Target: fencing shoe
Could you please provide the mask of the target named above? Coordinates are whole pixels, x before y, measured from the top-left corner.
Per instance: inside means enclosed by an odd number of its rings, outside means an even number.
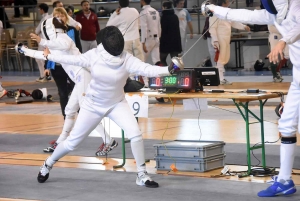
[[[118,142],[116,141],[112,138],[110,143],[104,144],[103,142],[101,145],[98,149],[96,153],[94,154],[97,156],[103,156],[105,155],[116,147],[118,146]]]
[[[224,78],[221,82],[220,80],[220,85],[232,85],[232,83],[225,79]]]
[[[46,164],[46,159],[43,164],[40,168],[40,169],[37,179],[39,183],[44,183],[49,177],[50,170],[53,168],[51,167]]]
[[[273,197],[281,195],[288,195],[293,194],[297,191],[294,182],[291,180],[280,180],[279,183],[276,179],[274,182],[274,183],[265,190],[260,191],[258,194],[259,197]]]
[[[50,153],[54,152],[55,148],[57,147],[58,143],[55,142],[57,141],[51,141],[50,144],[52,145],[42,150],[46,153]]]
[[[151,188],[155,188],[159,187],[159,184],[151,179],[147,172],[140,172],[142,173],[138,173],[136,180],[136,184],[140,186],[145,186]]]

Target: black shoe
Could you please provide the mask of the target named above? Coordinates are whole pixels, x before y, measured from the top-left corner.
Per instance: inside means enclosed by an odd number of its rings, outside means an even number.
[[[51,76],[46,76],[46,78],[49,82],[51,80]]]
[[[46,160],[43,165],[40,168],[39,175],[38,173],[37,179],[39,183],[44,183],[49,177],[50,170],[53,168],[49,166],[46,164]]]

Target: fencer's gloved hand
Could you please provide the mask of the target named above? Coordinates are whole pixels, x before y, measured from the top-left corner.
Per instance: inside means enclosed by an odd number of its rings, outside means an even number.
[[[216,5],[210,4],[209,0],[205,1],[201,4],[201,10],[202,14],[206,17],[212,17],[213,15],[214,10],[215,6]]]
[[[220,45],[218,41],[214,41],[213,44],[214,49],[220,50],[218,49],[220,49]]]
[[[22,43],[18,43],[15,47],[15,51],[21,54],[24,54],[24,50],[23,52],[22,47],[24,47],[24,44]]]
[[[181,57],[173,57],[171,60],[171,62],[169,66],[168,65],[168,69],[170,73],[171,74],[172,74],[177,71],[182,70],[184,69],[184,65]]]

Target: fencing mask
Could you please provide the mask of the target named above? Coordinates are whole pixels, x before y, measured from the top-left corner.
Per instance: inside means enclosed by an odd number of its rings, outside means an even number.
[[[281,24],[283,20],[284,20],[286,16],[288,11],[288,7],[289,5],[288,0],[261,0],[262,3],[265,9],[270,13],[276,15],[276,20],[278,24]]]
[[[32,94],[31,95],[33,99],[37,100],[46,99],[47,97],[47,88],[40,88],[42,89],[37,89],[33,90]]]
[[[124,46],[124,38],[122,34],[118,28],[114,26],[108,26],[106,27],[100,31],[99,36],[100,34],[100,40],[105,50],[110,54],[114,56],[118,56],[119,55],[123,52]]]

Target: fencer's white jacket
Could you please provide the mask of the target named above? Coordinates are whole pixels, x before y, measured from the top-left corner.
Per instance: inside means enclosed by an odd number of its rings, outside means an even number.
[[[124,87],[129,74],[136,74],[149,77],[157,77],[165,75],[169,75],[168,67],[161,67],[148,64],[143,62],[129,53],[125,52],[118,56],[112,56],[104,49],[102,44],[99,44],[97,48],[92,49],[85,53],[77,56],[63,55],[55,55],[49,54],[47,59],[64,64],[67,64],[85,67],[91,67],[91,71],[92,79],[89,88],[85,96],[91,99],[98,104],[104,107],[108,107],[112,106],[121,101],[125,98]]]
[[[153,35],[157,35],[156,39],[159,40],[159,39],[161,35],[161,31],[160,16],[158,11],[153,8],[149,5],[145,5],[140,13],[140,17],[141,35],[141,42],[144,43],[146,42],[147,38],[151,38],[155,39]]]
[[[80,52],[73,41],[67,34],[63,33],[57,33],[57,36],[55,40],[51,40],[41,39],[40,43],[38,44],[44,47],[48,47],[52,55],[57,55],[55,56],[62,55],[78,55],[82,54]],[[83,68],[72,65],[69,65],[64,63],[60,63],[65,71],[73,82],[77,83],[77,78],[78,72]],[[38,59],[41,59],[46,60],[46,59],[43,54],[43,51],[37,51],[22,47],[22,51],[23,50],[25,55],[28,56]]]
[[[300,62],[299,58],[300,50],[300,0],[289,0],[289,10],[285,19],[279,25],[276,21],[276,16],[270,13],[264,9],[260,10],[255,10],[253,11],[245,9],[233,9],[215,6],[214,11],[214,15],[219,18],[228,20],[233,21],[238,21],[243,23],[258,24],[274,24],[283,37],[281,40],[285,41],[289,48],[289,53],[290,59],[293,64],[293,77],[294,81],[296,81],[299,86],[300,82]]]

